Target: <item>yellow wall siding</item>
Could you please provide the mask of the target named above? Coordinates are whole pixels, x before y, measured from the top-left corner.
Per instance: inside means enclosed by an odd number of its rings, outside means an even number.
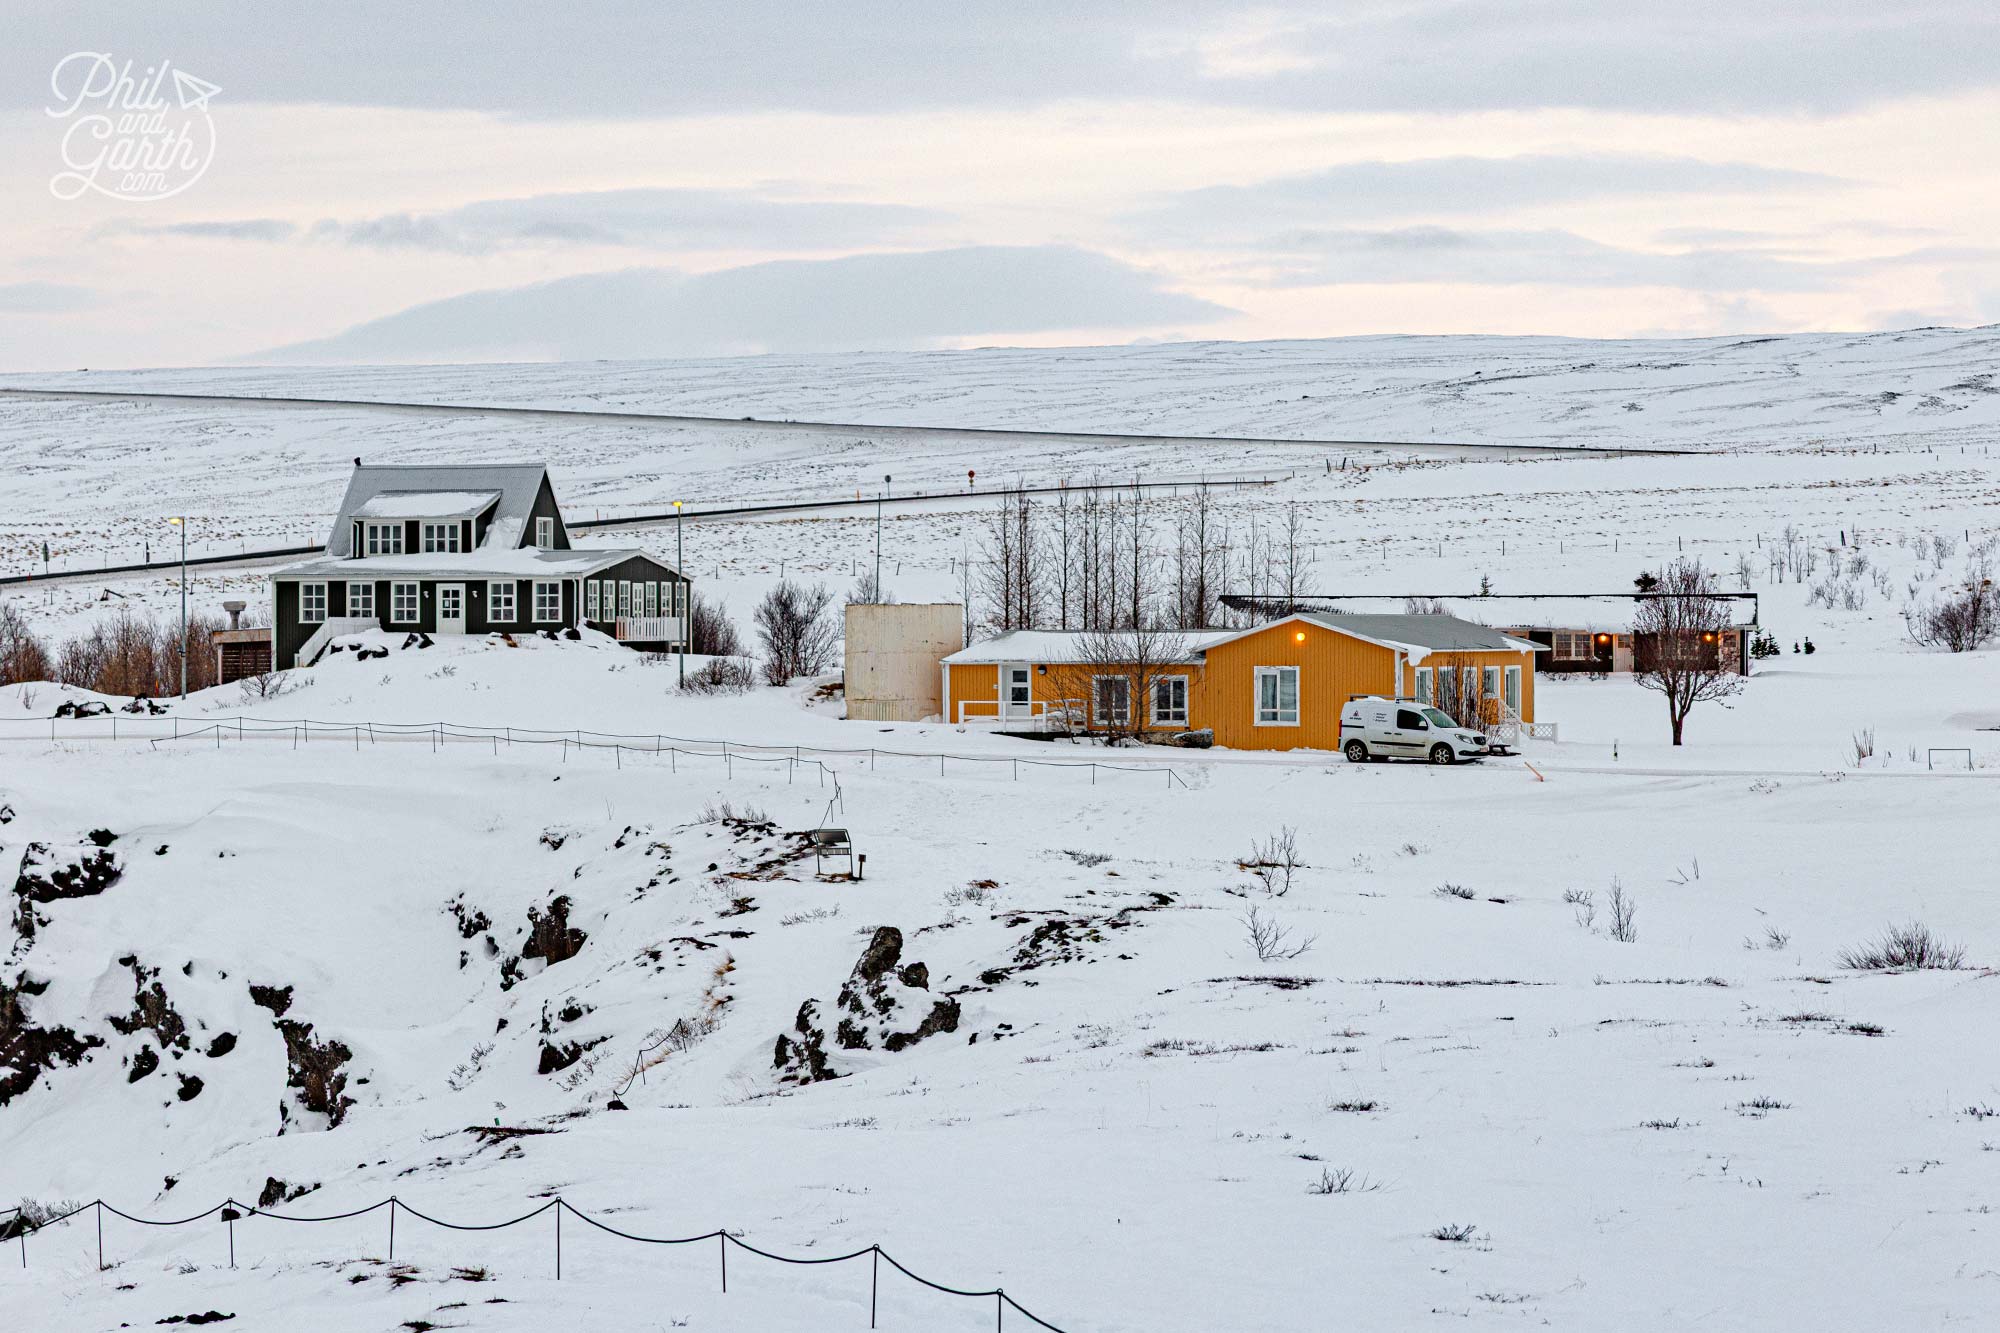
[[[1520,666],[1522,674],[1521,703],[1521,720],[1528,723],[1534,721],[1535,654],[1530,651],[1468,651],[1434,652],[1421,665],[1435,670],[1439,665],[1483,669],[1490,666],[1504,669],[1509,666]],[[1405,663],[1402,696],[1412,698],[1416,696],[1416,666]],[[1478,719],[1456,719],[1462,723],[1471,726],[1488,726],[1497,721],[1496,716]]]
[[[945,721],[956,724],[961,719],[960,702],[968,702],[973,706],[966,710],[967,720],[989,719],[997,716],[999,668],[991,664],[952,665],[949,669],[949,697],[945,702]]]
[[[1353,695],[1390,693],[1395,690],[1394,651],[1302,621],[1280,622],[1248,636],[1215,646],[1208,651],[1202,715],[1195,725],[1213,727],[1216,744],[1245,749],[1338,748],[1341,706]],[[1299,669],[1299,724],[1295,726],[1260,726],[1255,723],[1255,668],[1297,665]]]

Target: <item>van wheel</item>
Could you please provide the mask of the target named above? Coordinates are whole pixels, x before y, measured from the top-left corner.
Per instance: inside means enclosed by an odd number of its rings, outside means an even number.
[[[1361,740],[1351,740],[1344,746],[1344,753],[1347,760],[1352,763],[1359,763],[1367,761],[1370,757],[1366,746]]]
[[[1439,743],[1433,746],[1429,752],[1429,758],[1431,763],[1439,765],[1450,765],[1456,760],[1450,745]]]

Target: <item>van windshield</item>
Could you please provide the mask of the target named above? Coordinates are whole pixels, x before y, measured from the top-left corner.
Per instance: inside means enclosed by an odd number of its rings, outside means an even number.
[[[1424,716],[1432,725],[1450,728],[1456,728],[1458,724],[1449,715],[1434,707],[1428,707],[1421,710]]]

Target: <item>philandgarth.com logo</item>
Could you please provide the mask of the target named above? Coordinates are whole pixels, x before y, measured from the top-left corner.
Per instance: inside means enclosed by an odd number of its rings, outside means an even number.
[[[119,62],[107,53],[76,52],[59,61],[50,76],[54,102],[45,109],[50,117],[66,122],[61,141],[62,169],[51,178],[50,189],[59,200],[74,200],[91,191],[120,200],[144,202],[166,199],[190,187],[204,174],[214,157],[216,134],[208,103],[221,89],[163,61],[135,74],[132,61]]]

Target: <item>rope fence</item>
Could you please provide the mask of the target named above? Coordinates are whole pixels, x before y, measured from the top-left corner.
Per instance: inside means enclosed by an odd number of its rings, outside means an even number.
[[[387,1209],[388,1262],[394,1263],[398,1212],[436,1227],[453,1232],[491,1232],[509,1229],[553,1212],[554,1279],[562,1281],[562,1215],[628,1242],[654,1246],[682,1246],[714,1241],[717,1245],[720,1290],[728,1292],[728,1257],[731,1246],[770,1261],[793,1266],[816,1267],[868,1259],[870,1272],[870,1329],[877,1328],[882,1262],[925,1288],[956,1297],[994,1301],[995,1329],[1003,1333],[1009,1310],[1036,1326],[1057,1333],[1066,1331],[1030,1311],[999,1287],[979,1290],[940,1283],[911,1270],[876,1243],[841,1255],[805,1258],[781,1254],[748,1244],[724,1227],[682,1238],[646,1236],[614,1227],[574,1208],[560,1195],[519,1216],[493,1223],[462,1223],[431,1216],[392,1195],[373,1204],[341,1213],[317,1216],[296,1216],[240,1204],[232,1198],[191,1216],[165,1220],[137,1217],[98,1199],[35,1224],[13,1207],[0,1212],[14,1214],[14,1221],[0,1227],[0,1238],[11,1232],[18,1241],[22,1269],[28,1269],[28,1236],[68,1223],[85,1213],[93,1213],[98,1271],[106,1271],[103,1220],[106,1213],[130,1223],[153,1228],[176,1228],[218,1219],[225,1227],[230,1268],[236,1267],[235,1223],[258,1218],[301,1225],[344,1221]]]
[[[0,719],[0,740],[44,739],[40,728],[47,726],[46,740],[147,741],[153,746],[211,739],[219,749],[224,741],[290,740],[294,749],[316,740],[349,743],[353,749],[386,742],[428,741],[434,752],[453,742],[489,744],[496,756],[503,745],[557,745],[566,761],[570,750],[611,750],[620,768],[626,755],[666,756],[676,772],[681,758],[722,760],[732,779],[735,763],[788,764],[788,780],[796,780],[797,768],[811,764],[824,787],[829,779],[838,791],[840,772],[825,759],[848,759],[873,771],[881,759],[936,762],[941,778],[949,765],[1008,766],[1010,780],[1019,781],[1022,768],[1087,771],[1094,786],[1099,773],[1163,775],[1167,789],[1191,787],[1183,776],[1167,763],[1120,764],[1094,760],[1045,759],[946,752],[745,743],[652,734],[608,733],[585,729],[549,729],[473,726],[442,721],[401,723],[227,717],[198,722],[172,717],[121,717],[115,713],[79,719]]]

